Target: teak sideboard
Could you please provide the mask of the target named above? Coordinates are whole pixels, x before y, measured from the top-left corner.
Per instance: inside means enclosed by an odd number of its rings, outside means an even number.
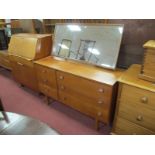
[[[39,90],[45,95],[61,102],[91,117],[95,118],[96,122],[96,128],[98,128],[99,121],[103,122],[106,124],[110,124],[112,120],[115,105],[115,101],[117,92],[117,79],[121,76],[122,71],[117,70],[115,71],[101,68],[68,60],[64,60],[60,58],[50,56],[36,61],[35,60],[34,64],[37,75],[38,83]]]

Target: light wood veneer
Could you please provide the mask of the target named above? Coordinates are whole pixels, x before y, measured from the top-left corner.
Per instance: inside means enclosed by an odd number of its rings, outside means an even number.
[[[17,34],[12,36],[10,42],[8,52],[9,50],[9,58],[11,63],[12,71],[13,76],[15,80],[28,87],[36,91],[38,91],[38,87],[36,75],[34,68],[34,64],[33,61],[47,56],[50,55],[52,44],[52,37],[51,35],[37,34]],[[48,91],[50,90],[46,89],[44,90]]]
[[[56,99],[65,104],[89,116],[93,117],[96,121],[96,126],[98,129],[98,122],[101,121],[106,124],[110,124],[112,120],[113,113],[115,102],[115,97],[117,93],[117,81],[118,77],[122,74],[122,71],[117,70],[115,71],[101,68],[85,64],[82,64],[77,62],[64,60],[56,57],[49,56],[45,58],[35,61],[35,67],[37,74],[38,80],[39,90],[47,96]],[[56,91],[49,93],[45,92],[43,87],[40,86],[44,84],[44,86]]]
[[[155,87],[154,83],[149,82],[141,79],[140,80],[138,76],[140,71],[141,66],[139,65],[132,65],[127,72],[123,74],[119,81],[120,82],[119,91],[117,102],[117,106],[116,111],[114,124],[113,128],[113,132],[117,134],[155,134]]]

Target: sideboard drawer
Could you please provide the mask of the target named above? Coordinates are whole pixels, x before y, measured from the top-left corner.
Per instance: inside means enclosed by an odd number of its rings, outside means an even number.
[[[67,88],[69,88],[76,92],[80,94],[82,94],[88,97],[93,98],[97,98],[98,100],[98,98],[102,99],[106,98],[111,99],[112,91],[112,87],[110,87],[106,85],[96,82],[92,81],[76,76],[69,74],[63,72],[57,71],[57,80],[59,85],[62,85],[66,87]]]
[[[55,88],[57,87],[56,83],[56,79],[55,70],[47,68],[48,67],[44,67],[39,65],[35,65],[35,67],[36,69],[38,82],[40,82],[44,84],[48,85]]]
[[[97,118],[102,121],[106,123],[109,123],[109,119],[110,115],[109,117],[110,114],[108,109],[99,107],[95,105],[90,103],[89,100],[90,102],[89,98],[88,101],[85,97],[85,99],[82,97],[81,96],[77,97],[74,96],[69,94],[70,93],[59,92],[59,100],[63,103],[70,106],[71,107],[84,113],[90,116]]]
[[[145,128],[138,125],[127,120],[120,117],[117,117],[117,121],[114,131],[116,134],[127,135],[150,135],[148,134],[152,135],[155,135],[155,132],[153,132]]]
[[[53,97],[52,98],[57,100],[58,96],[57,98],[57,89],[51,87],[47,85],[45,85],[41,83],[37,84],[39,85],[39,89],[41,92],[49,97]]]

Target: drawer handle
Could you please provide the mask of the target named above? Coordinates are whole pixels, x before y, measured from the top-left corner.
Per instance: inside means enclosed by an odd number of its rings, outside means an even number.
[[[100,100],[99,99],[98,104],[100,104],[100,105],[104,103],[104,102]]]
[[[65,78],[63,76],[59,76],[59,79],[62,80]]]
[[[65,97],[63,97],[63,100],[67,100],[67,98]]]
[[[11,61],[4,59],[3,60],[8,63]]]
[[[104,91],[104,89],[101,88],[97,90],[100,92],[101,93],[105,92]]]
[[[148,104],[148,98],[145,96],[141,98],[141,102],[146,104],[147,102]]]
[[[137,116],[136,120],[138,121],[142,121],[143,119],[144,118],[140,115],[138,116]]]
[[[102,112],[98,112],[97,114],[99,117],[102,116]]]
[[[60,86],[61,90],[64,90],[66,88],[64,86]]]
[[[47,80],[43,80],[44,83],[47,83],[49,81]]]
[[[17,62],[18,65],[23,66],[25,65],[19,62]]]

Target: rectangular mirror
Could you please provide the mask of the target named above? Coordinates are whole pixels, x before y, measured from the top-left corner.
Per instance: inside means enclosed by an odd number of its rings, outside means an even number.
[[[124,26],[121,24],[56,24],[54,36],[54,41],[53,50],[52,54],[55,56],[76,60],[100,66],[107,68],[114,69],[116,68],[117,61],[120,48],[121,40],[122,40],[123,28]]]

